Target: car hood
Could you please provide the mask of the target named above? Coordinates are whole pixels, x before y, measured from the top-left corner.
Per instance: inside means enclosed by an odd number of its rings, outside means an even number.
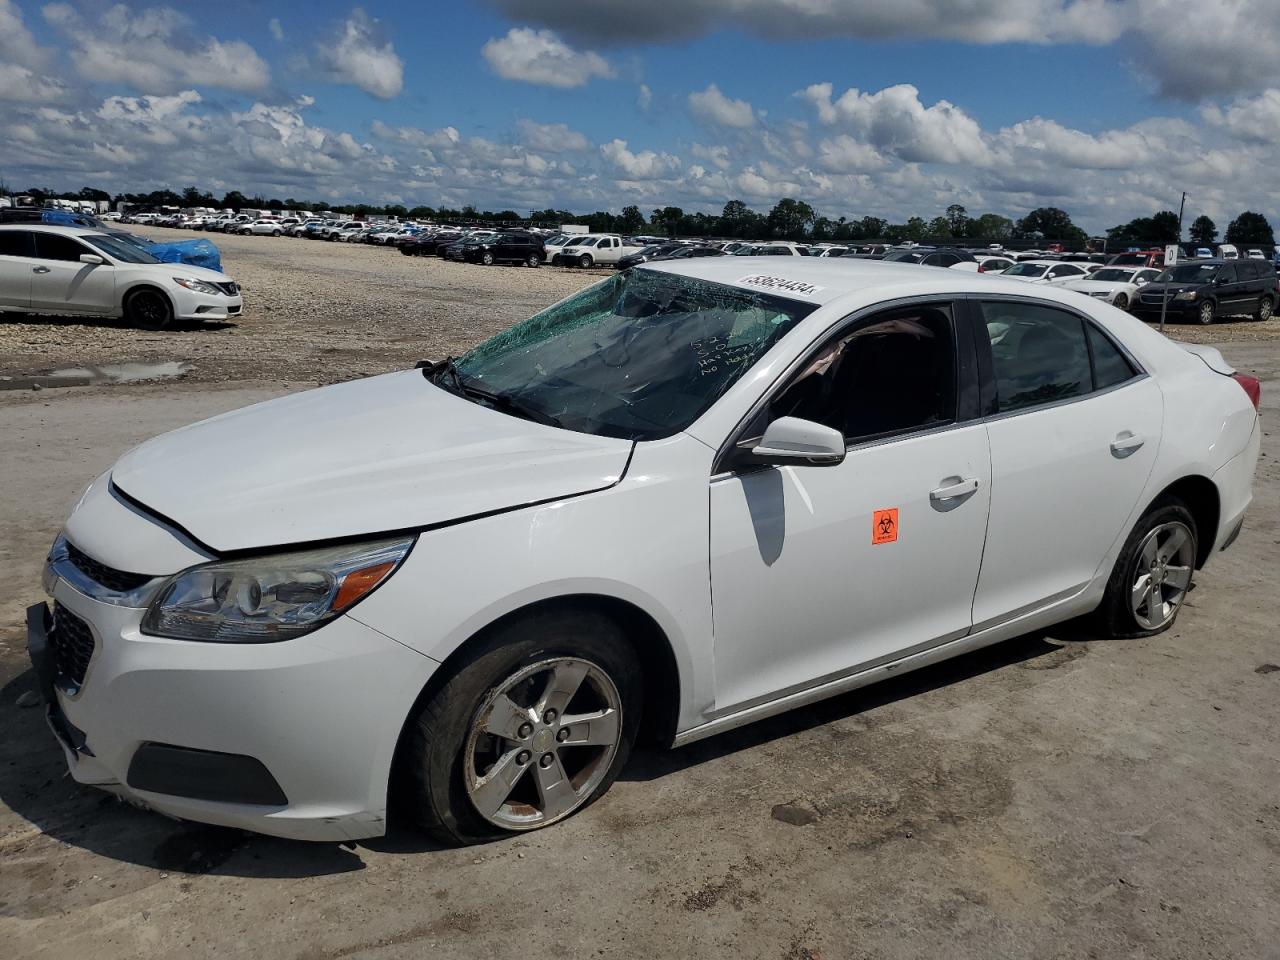
[[[153,268],[158,267],[171,268],[167,271],[172,275],[179,275],[186,278],[222,283],[230,282],[232,278],[225,274],[214,270],[185,263],[162,263],[145,265]]]
[[[178,527],[215,552],[270,547],[426,527],[604,489],[621,479],[633,446],[630,441],[577,433],[527,421],[475,404],[432,384],[417,370],[354,381],[279,398],[203,421],[148,441],[122,457],[111,471],[116,489]]]

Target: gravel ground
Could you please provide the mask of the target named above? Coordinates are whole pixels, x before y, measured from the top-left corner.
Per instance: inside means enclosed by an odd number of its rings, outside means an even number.
[[[190,378],[204,381],[259,380],[330,382],[402,368],[421,358],[437,358],[461,351],[607,274],[605,270],[583,271],[566,268],[484,267],[429,258],[405,257],[394,249],[298,239],[194,233],[180,230],[146,229],[147,236],[160,241],[209,237],[222,251],[224,271],[244,286],[245,311],[235,322],[153,333],[131,329],[117,321],[35,316],[17,322],[0,313],[0,375],[19,376],[58,368],[135,361],[150,363],[177,360],[193,364]]]
[[[126,362],[185,362],[193,365],[189,377],[202,382],[256,379],[325,383],[402,368],[419,359],[456,354],[606,274],[606,270],[581,271],[568,268],[483,267],[428,258],[407,258],[392,249],[287,238],[210,234],[148,227],[144,234],[158,240],[209,238],[222,249],[224,270],[244,287],[245,313],[234,322],[156,333],[133,330],[116,321],[37,316],[18,321],[0,315],[0,376],[19,377],[58,368]],[[1169,336],[1193,342],[1230,342],[1280,339],[1280,318],[1264,324],[1242,318],[1205,328],[1187,325],[1169,326]]]

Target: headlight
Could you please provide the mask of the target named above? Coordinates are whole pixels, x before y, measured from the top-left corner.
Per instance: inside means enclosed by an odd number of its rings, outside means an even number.
[[[193,278],[173,277],[174,282],[183,287],[197,293],[217,295],[223,293],[217,287],[210,283]]]
[[[1173,299],[1181,301],[1193,301],[1197,299],[1198,293],[1195,291],[1184,291],[1176,294]]]
[[[160,591],[145,614],[141,628],[144,634],[187,640],[252,643],[281,641],[304,634],[334,619],[386,580],[407,556],[416,538],[407,537],[195,566],[173,577]]]

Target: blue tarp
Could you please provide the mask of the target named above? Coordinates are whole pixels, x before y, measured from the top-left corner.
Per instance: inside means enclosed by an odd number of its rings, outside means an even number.
[[[190,264],[221,272],[220,252],[213,243],[205,239],[165,243],[153,243],[148,246],[148,252],[163,262]]]
[[[44,209],[41,213],[41,222],[51,225],[96,228],[100,228],[104,225],[93,215],[53,209]]]

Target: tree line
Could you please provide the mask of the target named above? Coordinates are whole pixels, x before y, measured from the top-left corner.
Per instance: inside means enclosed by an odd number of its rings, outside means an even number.
[[[652,209],[648,216],[636,205],[625,206],[618,214],[605,210],[586,214],[550,208],[519,213],[513,210],[487,211],[469,205],[459,209],[424,206],[349,204],[335,205],[320,201],[249,196],[233,189],[219,197],[190,185],[180,193],[165,189],[142,193],[111,193],[87,186],[74,193],[34,187],[24,191],[40,203],[47,199],[108,201],[142,207],[160,207],[329,211],[361,217],[380,216],[476,223],[555,226],[564,223],[584,224],[594,232],[637,234],[648,232],[669,236],[714,236],[748,240],[784,238],[836,243],[973,240],[987,242],[1060,242],[1072,249],[1086,248],[1091,238],[1057,207],[1039,207],[1017,221],[992,212],[971,217],[964,206],[954,203],[932,220],[914,216],[899,224],[871,215],[859,218],[818,216],[812,206],[803,200],[782,198],[765,214],[751,208],[742,200],[728,200],[719,215],[686,211],[674,205]],[[1158,245],[1179,242],[1178,215],[1168,209],[1106,230],[1107,245]],[[1274,246],[1272,227],[1264,215],[1246,210],[1228,224],[1225,243]],[[1214,246],[1218,237],[1217,225],[1205,214],[1191,223],[1189,240],[1199,246]],[[0,194],[8,192],[0,182]]]

